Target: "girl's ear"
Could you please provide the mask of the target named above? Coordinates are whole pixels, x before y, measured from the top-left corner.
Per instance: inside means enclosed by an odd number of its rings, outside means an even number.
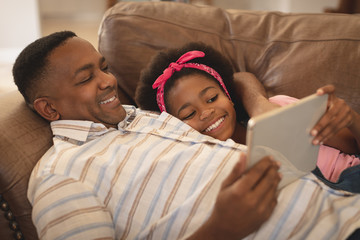
[[[34,101],[33,106],[36,112],[42,116],[44,118],[49,121],[54,121],[60,119],[60,115],[58,111],[54,108],[50,100],[46,97],[41,97],[39,98],[38,98]]]

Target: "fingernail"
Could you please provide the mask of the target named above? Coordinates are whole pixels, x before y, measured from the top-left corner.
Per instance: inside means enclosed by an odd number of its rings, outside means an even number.
[[[321,95],[325,92],[321,89],[318,89],[317,92],[317,94]]]
[[[319,144],[319,140],[314,140],[313,143],[314,145],[318,145]]]
[[[317,130],[313,129],[311,132],[311,134],[312,136],[316,136],[318,132]]]

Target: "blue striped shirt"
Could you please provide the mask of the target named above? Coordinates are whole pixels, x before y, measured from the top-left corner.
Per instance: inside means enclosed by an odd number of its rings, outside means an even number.
[[[125,121],[119,124],[119,129],[107,129],[104,125],[87,121],[69,121],[63,120],[52,122],[51,126],[54,134],[54,144],[36,165],[30,179],[28,197],[33,206],[33,221],[41,239],[182,239],[192,234],[210,215],[222,182],[246,148],[230,140],[220,141],[199,133],[181,121],[165,113],[159,115],[126,107],[128,115]],[[343,239],[360,226],[360,196],[330,189],[310,174],[281,189],[278,199],[278,204],[271,218],[256,232],[246,238],[250,239]]]

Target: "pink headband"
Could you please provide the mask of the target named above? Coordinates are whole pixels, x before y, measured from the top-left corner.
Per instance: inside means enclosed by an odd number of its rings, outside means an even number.
[[[195,63],[186,63],[195,58],[204,57],[205,53],[201,51],[189,51],[181,56],[177,61],[169,64],[169,67],[164,70],[162,75],[159,76],[155,81],[153,85],[152,84],[153,89],[157,88],[157,94],[156,98],[158,106],[161,112],[166,111],[164,100],[164,86],[167,80],[172,76],[175,71],[180,71],[183,67],[188,68],[193,68],[201,70],[206,72],[213,76],[220,84],[224,90],[229,99],[231,99],[229,94],[222,79],[218,73],[212,68],[203,64]]]

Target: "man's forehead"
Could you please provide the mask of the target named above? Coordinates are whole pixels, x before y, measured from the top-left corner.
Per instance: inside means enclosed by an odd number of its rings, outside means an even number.
[[[72,69],[84,64],[88,64],[91,59],[96,55],[96,58],[101,58],[101,56],[91,44],[87,41],[77,37],[74,37],[69,39],[61,45],[54,49],[54,51],[50,54],[49,58],[49,62],[51,66],[56,68],[61,67],[73,68]]]
[[[54,55],[69,56],[74,56],[85,55],[90,53],[96,51],[94,47],[87,41],[78,37],[72,37],[74,38],[70,38],[67,40],[61,45],[54,49],[53,53]]]

